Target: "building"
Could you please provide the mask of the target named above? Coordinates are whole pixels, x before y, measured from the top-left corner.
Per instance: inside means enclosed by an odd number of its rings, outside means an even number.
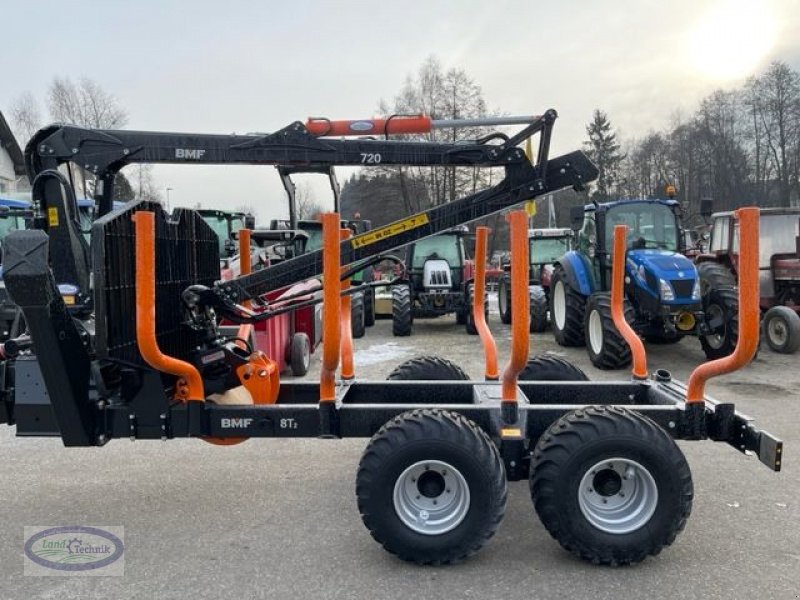
[[[30,191],[26,175],[23,153],[4,116],[0,112],[0,195],[5,197],[16,196],[21,193]]]

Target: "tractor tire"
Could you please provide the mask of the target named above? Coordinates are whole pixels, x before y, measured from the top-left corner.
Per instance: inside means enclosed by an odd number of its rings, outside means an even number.
[[[456,323],[459,325],[466,325],[468,320],[469,310],[461,310],[456,312]]]
[[[501,277],[498,286],[498,306],[501,322],[504,324],[511,324],[511,294],[510,277],[506,274]]]
[[[388,376],[386,380],[420,381],[438,381],[469,380],[469,376],[457,365],[451,361],[434,355],[427,355],[409,359],[395,368]]]
[[[763,326],[764,336],[768,344],[773,351],[784,354],[792,354],[800,348],[800,314],[785,306],[774,306],[767,311],[763,319]]]
[[[401,337],[411,336],[412,331],[413,317],[412,310],[411,287],[406,284],[401,284],[392,287],[392,332],[394,336]]]
[[[356,339],[364,337],[366,331],[365,316],[365,296],[363,292],[351,294],[351,327],[352,337]]]
[[[585,332],[586,340],[586,346],[591,362],[595,367],[606,370],[620,369],[629,365],[631,361],[631,349],[614,324],[611,308],[611,297],[609,292],[599,292],[591,295],[586,304]],[[635,321],[634,310],[626,299],[624,305],[624,312],[626,320],[631,324]]]
[[[472,295],[470,292],[467,296],[467,306],[465,322],[466,332],[470,335],[478,335],[479,333],[473,316],[472,305]],[[488,300],[484,297],[484,314],[485,320],[488,324]]]
[[[554,337],[559,345],[569,347],[579,347],[585,345],[584,320],[586,305],[586,297],[575,290],[568,284],[564,269],[560,265],[555,268],[552,276],[550,291],[550,312]]]
[[[589,379],[582,369],[557,356],[549,354],[542,354],[529,359],[526,365],[518,376],[518,380],[523,381],[588,381]]]
[[[310,364],[311,347],[308,335],[304,333],[296,333],[292,336],[290,348],[290,365],[293,376],[304,376],[308,371]]]
[[[611,406],[578,409],[565,415],[551,426],[538,441],[531,459],[530,489],[536,512],[549,533],[564,548],[580,558],[593,563],[616,566],[637,563],[669,546],[684,528],[692,509],[693,487],[690,469],[684,456],[670,436],[652,420],[633,411]]]
[[[736,278],[732,271],[725,265],[717,262],[702,262],[697,265],[698,275],[700,279],[701,293],[702,297],[706,297],[712,289],[729,288],[735,288],[737,284]]]
[[[364,290],[364,323],[366,327],[372,327],[375,323],[376,318],[375,307],[375,287],[369,287]]]
[[[543,332],[546,330],[548,322],[548,299],[543,287],[537,285],[531,288],[529,292],[530,296],[529,300],[530,304],[530,320],[529,331],[537,333]]]
[[[361,459],[357,473],[356,492],[358,507],[363,521],[373,538],[389,552],[407,561],[425,565],[435,565],[455,563],[477,552],[494,534],[505,512],[507,497],[507,483],[504,465],[497,448],[481,428],[460,414],[441,410],[421,409],[401,414],[383,426],[371,440]]]
[[[735,348],[738,338],[738,294],[735,288],[722,288],[718,289],[711,289],[703,301],[705,317],[711,323],[719,322],[715,328],[715,332],[708,335],[700,336],[701,346],[708,360],[713,360],[730,355]]]

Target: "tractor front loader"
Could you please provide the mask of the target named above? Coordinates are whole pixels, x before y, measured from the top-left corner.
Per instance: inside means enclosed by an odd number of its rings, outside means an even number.
[[[548,111],[513,136],[470,144],[329,139],[324,136],[372,126],[387,134],[434,124],[422,117],[375,122],[294,124],[270,136],[167,136],[154,145],[150,134],[54,128],[38,133],[27,149],[32,178],[46,181],[37,203],[45,213],[58,214],[69,197],[63,180],[51,175],[62,161],[75,160],[95,168],[101,181],[111,186],[112,172],[127,161],[163,158],[216,162],[400,164],[504,166],[505,179],[488,189],[356,236],[342,229],[338,213],[323,214],[323,248],[254,272],[219,282],[218,238],[195,211],[180,209],[168,216],[159,205],[141,201],[110,212],[110,189],[101,187],[101,216],[93,225],[91,263],[83,246],[57,254],[74,242],[73,222],[8,235],[4,258],[6,286],[28,323],[28,337],[6,345],[5,367],[26,373],[0,402],[0,421],[16,425],[18,435],[59,435],[66,446],[101,446],[116,438],[163,440],[193,437],[218,445],[239,444],[252,437],[371,438],[358,467],[356,488],[359,511],[373,538],[400,558],[425,565],[459,561],[480,549],[496,530],[506,508],[508,481],[529,479],[535,510],[560,545],[592,563],[617,565],[639,562],[673,542],[689,516],[693,494],[691,472],[675,440],[716,440],[756,456],[773,470],[781,469],[782,443],[726,404],[704,396],[704,383],[710,376],[743,366],[756,349],[743,334],[731,358],[700,366],[685,387],[663,370],[648,375],[643,349],[634,350],[634,380],[590,383],[579,369],[549,357],[529,359],[527,219],[522,211],[512,211],[512,347],[510,363],[501,371],[484,313],[485,251],[477,252],[472,314],[486,355],[485,381],[469,381],[460,369],[442,358],[416,358],[398,367],[388,381],[369,382],[355,379],[350,312],[343,299],[353,272],[401,247],[508,208],[541,194],[594,180],[598,170],[579,152],[547,159],[554,111]],[[218,316],[248,326],[293,308],[264,300],[265,295],[322,274],[323,328],[321,380],[281,382],[275,361],[219,333]],[[752,291],[758,291],[751,248],[758,246],[757,221],[744,210],[741,230],[751,245],[742,249],[741,324],[748,335],[753,327]],[[67,307],[55,281],[75,275],[95,318]],[[622,320],[622,267],[618,259],[613,270],[612,314],[630,344],[636,343]],[[541,138],[535,164],[526,158],[518,144],[537,132]],[[486,229],[478,228],[478,246],[485,249]]]

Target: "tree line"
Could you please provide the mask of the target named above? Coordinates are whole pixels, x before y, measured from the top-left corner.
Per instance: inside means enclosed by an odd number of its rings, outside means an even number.
[[[663,197],[666,185],[675,185],[678,197],[689,214],[697,213],[702,199],[712,200],[715,210],[733,209],[744,204],[787,207],[798,203],[800,196],[800,74],[781,61],[775,61],[761,74],[752,76],[740,87],[730,90],[717,90],[702,99],[695,112],[685,117],[676,113],[668,127],[660,131],[651,131],[642,137],[626,140],[618,139],[607,113],[597,109],[586,129],[588,138],[584,148],[600,169],[600,177],[592,186],[591,197],[600,201],[616,198]]]

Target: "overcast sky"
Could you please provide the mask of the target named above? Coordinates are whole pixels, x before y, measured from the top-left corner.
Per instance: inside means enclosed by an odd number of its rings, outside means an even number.
[[[90,77],[114,94],[130,114],[129,128],[220,133],[274,130],[309,115],[337,118],[373,117],[380,98],[392,99],[404,81],[430,55],[436,55],[446,67],[463,67],[482,87],[488,105],[509,114],[538,113],[551,106],[560,112],[552,143],[556,154],[579,148],[594,107],[603,108],[624,137],[638,136],[667,125],[677,109],[690,113],[702,97],[720,87],[733,88],[777,58],[800,69],[800,0],[514,0],[446,1],[426,0],[243,2],[233,0],[36,2],[5,0],[0,4],[2,31],[0,111],[7,111],[14,98],[26,90],[43,100],[53,76]],[[261,220],[284,213],[285,201],[274,169],[267,167],[168,167],[154,171],[161,188],[170,187],[172,204],[227,208],[242,204],[256,205]]]

